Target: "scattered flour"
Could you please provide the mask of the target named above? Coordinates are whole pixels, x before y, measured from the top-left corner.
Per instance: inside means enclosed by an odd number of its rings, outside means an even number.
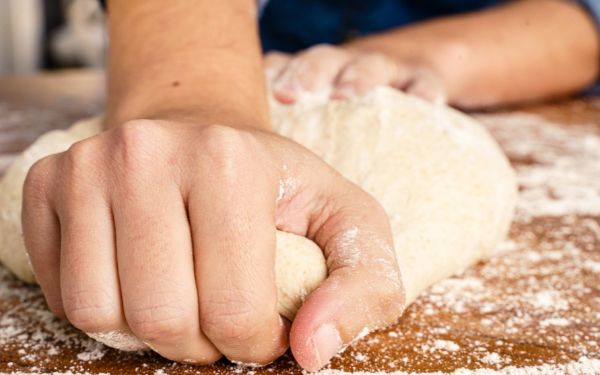
[[[600,373],[600,360],[582,358],[576,361],[559,365],[552,365],[548,364],[537,366],[519,367],[513,366],[509,366],[498,370],[484,369],[471,370],[467,369],[461,369],[451,372],[429,372],[425,373],[405,372],[400,371],[392,372],[360,372],[362,371],[352,372],[356,375],[383,375],[387,374],[392,375],[558,375],[562,374],[575,375],[592,375]],[[349,373],[337,370],[325,370],[315,373],[315,375],[340,375]]]
[[[531,305],[538,309],[547,310],[565,310],[569,308],[568,302],[561,297],[560,293],[554,290],[544,290],[530,296],[530,301]]]
[[[596,215],[600,214],[600,162],[600,136],[597,125],[573,125],[565,126],[548,121],[536,115],[521,113],[506,115],[486,115],[478,117],[490,128],[494,136],[514,162],[522,190],[517,213],[522,216],[559,216],[569,214],[583,214]]]
[[[459,345],[452,341],[444,340],[435,340],[433,344],[434,348],[438,350],[444,350],[454,352],[452,351],[457,351],[461,348],[460,347]]]
[[[596,273],[600,273],[600,262],[596,262],[591,260],[586,260],[583,265],[584,269],[588,270],[588,271]]]
[[[491,365],[497,365],[502,363],[505,361],[496,353],[489,353],[482,358],[481,357],[481,362]]]
[[[372,332],[366,340],[356,342],[340,357],[333,360],[332,368],[341,365],[357,374],[435,375],[450,374],[459,375],[600,374],[600,297],[596,290],[600,269],[600,131],[585,125],[561,126],[529,114],[510,115],[484,115],[480,117],[510,156],[517,170],[521,187],[521,198],[510,238],[499,247],[497,255],[459,276],[445,280],[435,285],[407,310],[400,323],[387,331]],[[110,351],[56,318],[47,310],[39,290],[16,281],[4,268],[0,267],[0,373],[17,374],[36,373],[85,374],[108,358]],[[163,360],[152,354],[120,353],[118,358],[138,364],[139,373],[161,375],[191,368]],[[522,356],[523,343],[536,346],[543,353],[536,357],[529,355],[527,364],[516,366],[522,359],[511,357],[512,353]],[[256,371],[279,373],[279,365],[297,370],[289,354],[273,365]],[[256,370],[223,364],[215,368],[215,374],[252,373]],[[0,115],[0,129],[17,140],[17,125],[6,124]],[[415,368],[437,368],[438,363],[448,364],[455,372],[409,371]],[[55,373],[53,359],[61,356],[67,365]],[[293,184],[283,181],[280,191],[281,197],[294,188]],[[358,233],[350,231],[343,242],[350,248]],[[317,374],[339,375],[350,373],[326,368]],[[18,353],[17,357],[3,363],[5,353]],[[476,369],[483,365],[490,368]]]
[[[540,326],[544,328],[549,326],[564,327],[569,326],[570,324],[569,320],[564,318],[550,318],[540,321]]]

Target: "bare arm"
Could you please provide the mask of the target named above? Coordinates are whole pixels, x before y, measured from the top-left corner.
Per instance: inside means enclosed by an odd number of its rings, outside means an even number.
[[[443,18],[421,23],[353,41],[348,46],[380,52],[398,59],[426,65],[439,73],[446,88],[449,103],[463,107],[478,107],[549,98],[577,92],[594,82],[599,73],[600,55],[598,31],[589,15],[579,6],[569,1],[557,0],[513,1],[507,5],[475,13]]]
[[[223,355],[235,362],[267,364],[286,352],[290,343],[296,359],[306,370],[318,370],[365,328],[393,323],[401,314],[404,297],[400,276],[391,247],[390,225],[384,210],[367,194],[302,146],[264,130],[269,126],[261,58],[257,42],[255,0],[114,0],[109,3],[110,45],[108,130],[72,145],[67,151],[44,158],[31,168],[25,183],[23,221],[28,252],[50,309],[85,332],[131,334],[167,359],[198,364],[213,363]],[[330,265],[329,279],[311,293],[312,299],[301,308],[292,327],[278,314],[275,278],[276,227],[311,238],[323,249]],[[336,248],[349,229],[369,234],[369,242],[359,236],[361,254],[380,261],[377,266],[355,269]],[[279,195],[283,182],[292,180],[294,187]],[[378,286],[377,290],[355,288],[368,282]],[[361,300],[361,309],[353,309],[356,300]]]
[[[113,126],[138,118],[166,118],[178,120],[200,119],[207,123],[216,122],[227,125],[237,124],[247,126],[268,127],[268,116],[256,22],[256,0],[232,0],[224,1],[202,0],[174,0],[167,2],[152,0],[111,0],[109,4],[109,30],[110,40],[108,86],[108,122]]]

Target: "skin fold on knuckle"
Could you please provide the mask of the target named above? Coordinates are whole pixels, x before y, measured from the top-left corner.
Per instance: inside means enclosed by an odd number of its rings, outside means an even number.
[[[151,120],[131,120],[111,130],[112,134],[110,155],[112,155],[114,164],[117,168],[122,178],[138,175],[148,172],[156,167],[158,162],[162,160],[160,156],[163,152],[170,144],[168,136],[169,132],[157,121]]]
[[[226,174],[236,170],[238,162],[243,161],[248,151],[248,138],[244,131],[221,125],[211,125],[204,128],[200,137],[200,155],[206,156],[214,165],[214,167]]]
[[[126,319],[130,328],[138,337],[144,341],[153,342],[157,341],[174,342],[184,338],[189,330],[190,323],[197,319],[197,315],[193,310],[184,308],[185,304],[177,301],[165,301],[165,302],[139,306],[126,312]]]
[[[90,332],[96,332],[108,330],[119,324],[120,316],[119,309],[115,302],[111,300],[110,295],[104,291],[99,290],[97,291],[74,290],[65,292],[63,298],[63,303],[66,316],[71,323],[76,327],[82,330]]]
[[[229,291],[216,292],[209,300],[202,301],[201,310],[201,326],[203,331],[210,337],[221,342],[237,345],[241,345],[251,342],[260,336],[261,328],[264,328],[264,320],[268,315],[268,311],[263,311],[254,301],[254,296],[240,293],[233,293]]]

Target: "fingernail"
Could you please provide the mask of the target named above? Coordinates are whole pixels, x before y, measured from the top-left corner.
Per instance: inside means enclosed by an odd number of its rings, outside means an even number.
[[[313,334],[311,338],[315,358],[319,369],[327,364],[331,359],[342,347],[342,342],[338,330],[331,324],[322,324]]]
[[[296,102],[295,101],[297,98],[296,92],[290,89],[286,88],[278,88],[274,90],[274,95],[276,99],[285,104]]]

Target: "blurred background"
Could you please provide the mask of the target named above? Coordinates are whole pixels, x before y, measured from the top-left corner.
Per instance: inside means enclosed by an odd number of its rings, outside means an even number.
[[[102,11],[97,0],[0,0],[0,75],[33,73],[37,70],[82,67],[103,67],[106,47],[106,36]]]

